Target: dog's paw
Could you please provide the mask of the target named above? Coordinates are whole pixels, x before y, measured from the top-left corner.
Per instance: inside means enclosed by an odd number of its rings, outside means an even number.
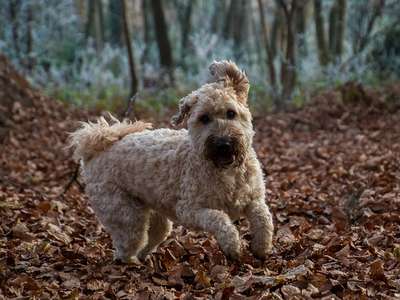
[[[120,256],[114,255],[114,261],[118,264],[127,264],[140,265],[141,263],[139,259],[135,256]]]
[[[235,263],[240,262],[240,252],[239,254],[237,253],[231,254],[233,253],[227,254],[229,253],[225,253],[226,258],[228,262],[230,262]]]
[[[267,243],[269,244],[264,243],[260,243],[256,241],[253,241],[251,244],[251,251],[255,257],[261,260],[265,260],[269,255],[272,251],[272,243]]]
[[[222,249],[224,253],[228,260],[235,261],[240,261],[241,249],[240,245],[237,245],[233,244],[228,246],[227,246]]]
[[[143,263],[143,264],[145,263],[147,258],[151,256],[150,255],[152,251],[141,251],[138,255],[137,257],[139,261]]]

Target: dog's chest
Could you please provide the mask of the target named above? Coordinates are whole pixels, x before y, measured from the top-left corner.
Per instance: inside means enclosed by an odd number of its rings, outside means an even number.
[[[217,170],[211,167],[205,163],[201,164],[200,161],[196,161],[190,165],[190,167],[184,169],[181,185],[181,198],[190,200],[192,207],[208,208],[220,210],[226,212],[230,217],[235,219],[243,214],[245,209],[251,201],[257,200],[264,196],[265,190],[263,178],[260,166],[257,160],[252,158],[247,160],[241,167],[233,169]]]
[[[241,215],[245,207],[249,204],[253,197],[253,193],[254,187],[252,186],[253,182],[251,179],[245,176],[247,174],[244,172],[231,172],[223,175],[218,178],[212,186],[210,186],[210,190],[214,189],[213,194],[210,198],[214,200],[210,204],[215,207],[212,208],[220,209],[228,213],[232,217],[236,218]]]

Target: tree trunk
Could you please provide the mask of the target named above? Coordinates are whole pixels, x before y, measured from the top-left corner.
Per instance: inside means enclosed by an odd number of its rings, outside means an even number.
[[[90,36],[94,38],[96,50],[99,51],[103,47],[103,43],[104,39],[102,37],[102,31],[104,32],[105,31],[101,29],[101,24],[103,17],[101,16],[102,14],[101,5],[99,2],[102,0],[89,0],[88,5],[88,18],[86,26],[85,35],[85,36],[87,40]]]
[[[32,71],[33,65],[33,59],[32,55],[33,45],[32,28],[33,18],[33,3],[28,3],[27,12],[27,31],[26,46],[27,66],[28,71]]]
[[[102,0],[97,0],[97,8],[98,22],[98,26],[99,38],[101,47],[103,47],[103,46],[105,39],[105,30],[104,17],[104,13]]]
[[[324,25],[324,21],[323,17],[322,12],[321,0],[314,0],[314,15],[315,19],[316,35],[318,50],[319,59],[320,63],[322,66],[326,66],[329,62],[329,58],[327,48],[325,36]]]
[[[239,27],[240,26],[235,26],[235,18],[237,14],[238,8],[239,8],[241,3],[239,2],[242,0],[231,0],[228,11],[226,15],[223,33],[223,37],[227,40],[233,38],[235,27]]]
[[[259,27],[256,19],[253,14],[254,10],[253,9],[250,11],[251,27],[252,32],[251,34],[253,37],[252,41],[253,43],[252,47],[255,49],[256,53],[256,62],[252,61],[249,63],[254,64],[256,64],[258,67],[261,73],[265,73],[264,66],[264,65],[259,63],[264,60],[263,53],[263,40],[259,37],[263,37],[262,30],[260,29],[259,31],[258,27]],[[267,81],[269,78],[268,76]],[[261,25],[261,20],[260,23]]]
[[[329,15],[329,34],[328,38],[329,44],[329,60],[335,60],[335,54],[336,44],[337,36],[336,38],[337,32],[336,33],[337,25],[336,27],[337,21],[337,5],[338,4],[334,3],[331,8]]]
[[[346,11],[347,1],[345,0],[337,0],[337,8],[338,6],[337,13],[336,35],[335,49],[335,53],[336,57],[340,62],[343,52],[343,48],[345,31],[346,23],[345,25],[346,19]]]
[[[83,19],[85,18],[85,6],[86,6],[84,1],[80,0],[74,0],[75,5],[74,5],[76,10],[79,15],[80,18]]]
[[[277,9],[274,15],[274,18],[272,26],[271,38],[270,45],[271,43],[272,58],[275,58],[278,52],[279,37],[281,36],[282,24],[282,15],[281,10]]]
[[[275,93],[277,88],[276,85],[276,74],[274,64],[274,60],[270,43],[269,41],[267,28],[264,11],[264,8],[262,0],[257,0],[258,4],[259,15],[261,27],[261,31],[266,50],[267,56],[267,68],[268,70],[270,83],[272,87],[272,92]],[[276,101],[276,97],[274,97],[274,102]]]
[[[290,2],[290,6],[283,1],[285,0],[277,0],[278,5],[280,5],[283,11],[285,17],[286,25],[287,36],[285,58],[281,66],[282,97],[283,102],[282,104],[284,105],[291,100],[292,94],[295,87],[296,81],[296,51],[295,53],[296,46],[296,42],[294,26],[294,14],[297,9],[296,2],[298,0],[293,0]]]
[[[112,0],[115,1],[121,1],[122,15],[123,30],[124,34],[125,42],[127,49],[129,65],[131,80],[131,97],[137,93],[138,83],[138,81],[135,69],[134,55],[132,45],[130,33],[127,18],[127,12],[125,0]]]
[[[20,0],[10,0],[9,5],[9,10],[12,23],[12,35],[15,52],[17,57],[21,56],[20,55],[19,38],[19,23],[18,19],[17,12],[20,6]]]
[[[238,3],[234,12],[232,23],[233,30],[232,35],[233,33],[234,49],[235,59],[239,60],[242,56],[243,50],[245,49],[248,38],[247,37],[249,33],[248,28],[248,10],[247,12],[248,6],[248,0],[233,0]]]
[[[155,27],[156,38],[158,46],[159,52],[160,62],[161,66],[165,68],[169,75],[171,82],[175,81],[174,80],[173,73],[173,63],[172,52],[170,42],[168,36],[167,25],[165,19],[164,12],[161,0],[151,0],[153,16]]]
[[[296,32],[296,38],[298,47],[299,55],[303,57],[307,56],[307,52],[306,33],[306,8],[307,2],[301,2],[297,8],[296,13],[295,11]]]
[[[151,24],[149,14],[149,4],[148,0],[142,0],[141,3],[141,7],[143,19],[143,25],[142,23],[143,30],[143,34],[144,48],[143,53],[141,59],[141,64],[144,65],[148,60],[149,52],[150,48],[149,46],[151,42]]]
[[[181,60],[183,61],[186,54],[187,54],[187,50],[189,42],[189,37],[191,30],[191,22],[193,6],[195,0],[191,0],[186,6],[183,19],[182,26],[182,33],[181,54]]]
[[[234,51],[236,59],[240,59],[243,41],[244,41],[247,34],[248,28],[246,12],[248,1],[246,0],[231,0],[228,12],[226,16],[223,33],[223,37],[227,40],[232,39],[234,43]]]
[[[122,29],[122,1],[116,0],[111,0],[113,1],[109,1],[109,9],[108,13],[109,17],[108,16],[109,22],[109,41],[114,45],[121,45],[122,43],[123,30]]]
[[[95,14],[95,0],[88,0],[87,19],[85,31],[85,36],[86,40],[93,34],[93,30]]]
[[[226,14],[226,1],[225,1],[219,0],[221,1],[214,1],[213,3],[215,6],[211,22],[211,31],[215,34],[219,34],[221,31],[223,27],[224,15],[226,19],[227,12]]]
[[[374,12],[367,25],[366,31],[362,37],[358,51],[361,52],[365,48],[369,41],[370,35],[373,30],[376,21],[382,14],[383,9],[385,5],[385,0],[379,0],[374,6]]]

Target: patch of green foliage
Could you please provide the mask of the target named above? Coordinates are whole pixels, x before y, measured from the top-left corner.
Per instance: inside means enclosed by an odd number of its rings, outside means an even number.
[[[176,108],[180,99],[190,93],[190,90],[172,87],[159,90],[145,91],[139,93],[135,106],[140,110],[148,112],[152,114],[159,115],[163,115],[167,111],[173,108]]]
[[[46,90],[46,94],[67,103],[77,106],[113,112],[123,111],[126,107],[129,96],[129,92],[113,85],[100,90],[92,88],[82,89],[78,90],[67,87],[49,90]],[[156,116],[162,116],[166,111],[177,108],[179,100],[190,92],[192,90],[172,87],[167,88],[150,90],[145,90],[138,93],[135,103],[135,110],[148,113],[148,114]]]
[[[95,108],[100,110],[115,111],[125,103],[128,96],[128,92],[122,90],[118,87],[114,86],[110,86],[106,88],[99,90],[94,88],[80,89],[72,89],[67,86],[65,87],[50,90],[46,90],[46,93],[51,96],[62,101],[78,106],[89,108]]]

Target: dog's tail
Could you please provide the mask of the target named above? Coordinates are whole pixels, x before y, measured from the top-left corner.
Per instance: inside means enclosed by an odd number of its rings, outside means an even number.
[[[110,117],[113,125],[106,121],[104,117],[99,117],[96,123],[88,122],[81,122],[81,127],[74,132],[71,133],[69,137],[69,147],[74,149],[73,157],[75,161],[83,160],[84,162],[88,161],[96,155],[109,147],[114,143],[129,134],[143,131],[152,128],[152,124],[139,121],[133,122],[126,120],[121,122],[110,114]]]

